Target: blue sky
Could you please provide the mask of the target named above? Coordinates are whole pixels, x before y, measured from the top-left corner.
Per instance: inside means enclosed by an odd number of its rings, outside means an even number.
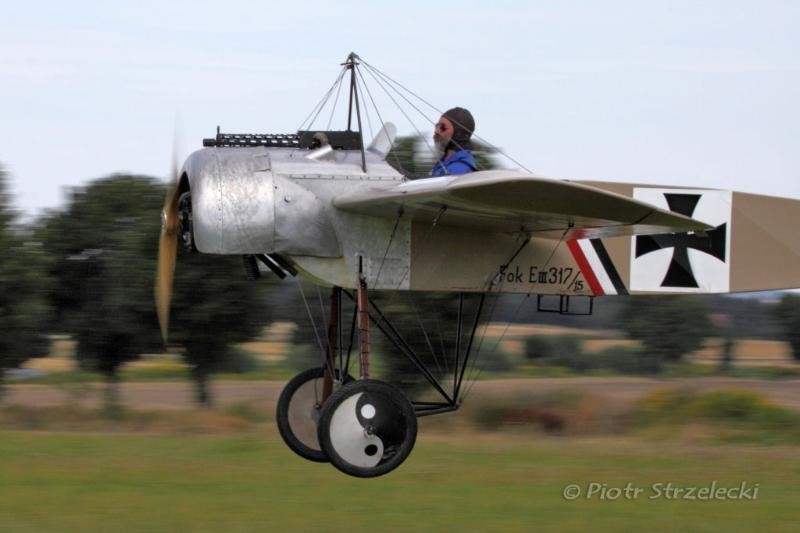
[[[474,111],[478,133],[538,174],[556,178],[611,180],[721,188],[800,198],[800,2],[480,2],[438,3],[407,1],[390,5],[377,2],[150,2],[77,2],[5,2],[0,8],[0,95],[0,161],[10,173],[17,206],[30,215],[63,204],[64,189],[113,172],[130,172],[167,177],[177,115],[180,156],[188,155],[221,124],[224,132],[293,132],[336,77],[346,55],[352,50],[443,110],[457,104]],[[380,111],[406,134],[413,130],[389,102]]]

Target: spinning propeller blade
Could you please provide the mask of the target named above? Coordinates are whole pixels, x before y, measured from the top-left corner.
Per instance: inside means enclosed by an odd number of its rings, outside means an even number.
[[[165,345],[167,341],[170,305],[172,294],[174,274],[177,255],[177,242],[179,222],[178,203],[178,176],[176,143],[173,141],[172,160],[172,170],[171,183],[167,191],[162,217],[162,225],[159,243],[158,265],[156,275],[155,296],[158,318],[162,336]]]

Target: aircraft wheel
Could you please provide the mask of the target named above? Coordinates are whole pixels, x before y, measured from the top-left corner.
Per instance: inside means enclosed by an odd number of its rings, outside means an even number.
[[[324,372],[324,367],[319,367],[306,370],[297,375],[288,382],[281,393],[276,407],[276,421],[281,436],[289,448],[303,458],[316,462],[327,462],[328,458],[322,450],[317,437],[317,425],[321,410]],[[353,377],[346,375],[344,382],[352,381]]]
[[[343,387],[331,396],[322,408],[318,425],[318,440],[323,452],[337,469],[355,477],[376,477],[387,473],[399,466],[409,455],[415,443],[417,431],[417,421],[413,406],[406,396],[397,388],[384,382],[366,379],[352,382]]]

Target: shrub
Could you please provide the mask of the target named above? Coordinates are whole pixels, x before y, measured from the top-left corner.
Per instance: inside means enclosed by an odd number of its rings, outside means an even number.
[[[526,357],[532,360],[549,359],[581,353],[581,340],[577,337],[573,335],[536,335],[528,338],[526,342]]]
[[[239,348],[230,349],[226,357],[220,359],[218,363],[217,371],[221,373],[238,373],[236,374],[251,372],[255,371],[259,369],[259,362],[249,351]]]
[[[611,346],[591,357],[595,368],[612,370],[624,374],[654,374],[660,372],[661,368],[661,362],[659,358],[639,349],[621,346]]]
[[[637,405],[635,419],[643,426],[653,425],[657,423],[686,424],[698,422],[709,422],[742,432],[739,437],[743,436],[750,440],[773,441],[800,441],[800,415],[767,400],[763,396],[751,391],[732,389],[726,389],[700,393],[681,388],[670,388],[656,391],[642,399]]]
[[[522,429],[534,429],[556,434],[590,434],[618,432],[622,428],[624,421],[623,413],[617,409],[611,409],[608,404],[595,397],[571,390],[557,390],[535,395],[530,394],[489,398],[467,408],[467,416],[478,429],[490,431],[494,431],[511,428]]]

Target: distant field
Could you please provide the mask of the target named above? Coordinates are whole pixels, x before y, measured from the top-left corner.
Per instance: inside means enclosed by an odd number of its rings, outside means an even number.
[[[619,346],[636,347],[638,342],[616,337],[614,332],[603,330],[581,329],[556,326],[515,324],[488,324],[486,338],[502,340],[497,346],[499,350],[521,361],[525,361],[525,344],[528,337],[535,335],[573,335],[582,339],[582,347],[587,357],[606,349]],[[743,339],[737,341],[734,350],[734,365],[741,368],[768,367],[779,369],[789,369],[799,367],[793,358],[788,343],[782,341]],[[251,342],[240,344],[241,348],[266,365],[283,365],[292,350],[291,338],[295,325],[289,322],[277,322],[264,329],[261,336]],[[32,359],[25,363],[24,368],[42,371],[48,374],[58,374],[76,371],[76,364],[74,358],[75,343],[67,337],[60,336],[54,339],[50,356],[45,358]],[[167,376],[175,377],[185,372],[185,367],[178,354],[155,354],[144,356],[141,360],[125,365],[124,369],[140,378]],[[687,361],[706,366],[718,365],[720,361],[722,341],[716,338],[709,338],[702,349],[687,357]]]
[[[716,377],[673,378],[617,377],[599,376],[595,377],[568,377],[484,380],[469,385],[466,407],[478,405],[483,401],[504,395],[519,396],[532,393],[555,393],[559,391],[573,391],[613,402],[630,403],[658,389],[666,387],[680,387],[706,391],[724,388],[747,389],[783,406],[800,411],[800,379],[760,379]],[[79,383],[62,385],[22,384],[7,386],[5,403],[36,407],[55,406],[73,403],[85,406],[98,406],[103,398],[103,385],[99,383]],[[188,380],[176,382],[134,382],[121,384],[121,400],[126,406],[136,409],[165,409],[174,410],[193,409],[194,403],[192,383]],[[287,379],[282,381],[270,380],[235,381],[219,379],[212,381],[211,388],[219,406],[229,406],[247,401],[262,406],[271,412]]]
[[[675,531],[796,531],[797,502],[800,497],[800,456],[796,447],[693,446],[622,438],[573,439],[504,433],[489,435],[423,435],[410,459],[399,470],[381,479],[362,480],[345,477],[328,465],[310,463],[291,455],[271,428],[250,433],[218,436],[0,432],[0,531],[20,533],[33,532],[152,531],[156,532],[323,531],[618,531],[622,530]],[[760,486],[756,500],[717,501],[650,500],[652,483],[668,483],[678,486]],[[565,485],[578,484],[584,491],[592,481],[620,488],[629,483],[646,491],[636,500],[603,501],[597,496],[567,502],[562,495]]]

